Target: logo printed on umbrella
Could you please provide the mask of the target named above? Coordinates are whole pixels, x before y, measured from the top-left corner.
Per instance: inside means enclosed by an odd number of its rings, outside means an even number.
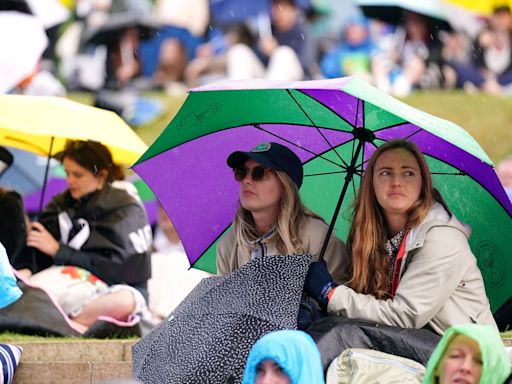
[[[251,152],[264,152],[268,151],[271,147],[271,144],[269,143],[261,143],[252,149]]]
[[[480,260],[478,264],[482,272],[486,279],[486,283],[490,284],[498,288],[502,286],[504,281],[506,268],[504,263],[502,254],[498,248],[490,241],[486,240],[479,242],[476,250],[476,254]]]
[[[212,117],[220,111],[222,107],[220,103],[212,103],[210,104],[206,104],[191,112],[186,116],[183,119],[177,126],[177,129],[187,128],[191,126],[196,124],[200,124],[204,121]]]

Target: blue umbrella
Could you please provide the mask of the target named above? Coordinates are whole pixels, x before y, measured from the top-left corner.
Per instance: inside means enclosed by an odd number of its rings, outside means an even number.
[[[43,189],[45,169],[48,161],[48,157],[37,155],[33,153],[10,147],[8,147],[8,151],[13,154],[13,161],[11,165],[0,177],[0,185],[8,187],[24,196]],[[51,159],[49,168],[48,179],[55,178],[63,179],[65,176],[63,169],[56,160]]]
[[[269,13],[271,0],[253,0],[249,1],[245,0],[210,0],[210,10],[213,22],[219,24],[228,24],[242,22],[246,21],[247,19],[256,17],[259,13]],[[295,2],[296,6],[304,10],[309,7],[310,0],[296,0]]]

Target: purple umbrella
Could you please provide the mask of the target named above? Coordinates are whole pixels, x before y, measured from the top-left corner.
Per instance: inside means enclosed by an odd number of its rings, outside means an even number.
[[[356,78],[338,79],[291,83],[256,81],[227,82],[192,90],[180,110],[160,136],[133,167],[153,191],[163,205],[176,228],[194,267],[215,273],[215,250],[218,239],[230,228],[238,198],[238,186],[225,160],[233,150],[249,150],[261,142],[272,141],[290,146],[303,162],[305,175],[301,195],[306,205],[331,222],[331,227],[340,238],[345,239],[349,226],[350,209],[367,160],[378,146],[391,139],[407,138],[415,142],[424,153],[433,175],[435,187],[439,189],[456,215],[472,227],[471,245],[483,274],[492,307],[496,309],[508,299],[512,290],[512,274],[509,267],[512,245],[507,239],[512,230],[512,207],[488,157],[475,140],[459,126],[411,107],[397,100]]]

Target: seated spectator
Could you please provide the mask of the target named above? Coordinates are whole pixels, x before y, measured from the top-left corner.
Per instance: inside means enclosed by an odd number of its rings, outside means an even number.
[[[512,84],[512,15],[509,6],[498,6],[494,11],[487,27],[479,33],[473,44],[473,60],[469,63],[450,63],[457,75],[457,85],[462,88],[466,88],[471,86],[488,93],[495,94],[501,94],[506,91],[506,87]]]
[[[231,47],[240,44],[250,47],[254,42],[254,37],[246,24],[242,23],[236,23],[223,28],[224,31],[218,28],[214,28],[208,35],[208,41],[198,46],[195,53],[195,57],[188,64],[184,74],[187,85],[193,87],[203,84],[212,79],[221,79],[227,77],[227,53]]]
[[[260,17],[259,28],[259,38],[254,48],[241,44],[236,44],[228,51],[227,62],[228,77],[232,79],[265,78],[273,80],[295,81],[310,77],[314,58],[314,48],[309,31],[309,27],[302,13],[293,0],[272,0],[270,26]]]
[[[313,262],[310,266],[304,289],[332,314],[404,328],[418,329],[427,328],[441,335],[451,326],[468,323],[487,324],[497,330],[485,289],[482,275],[468,242],[470,230],[451,213],[438,191],[433,188],[430,171],[423,155],[414,143],[404,140],[393,140],[382,145],[374,152],[368,162],[354,205],[353,217],[347,243],[352,276],[346,285],[337,286],[330,275],[324,262]]]
[[[331,78],[355,75],[359,75],[369,82],[371,76],[370,59],[375,47],[369,36],[368,23],[364,17],[358,15],[349,19],[346,26],[340,43],[332,50],[324,55],[320,64],[322,75],[327,78]]]
[[[424,384],[448,384],[453,383],[480,384],[502,384],[509,375],[511,370],[507,355],[502,341],[498,332],[490,326],[472,324],[466,324],[449,328],[439,342],[428,362]]]
[[[185,48],[182,43],[178,38],[169,37],[162,42],[159,52],[158,66],[153,76],[154,85],[165,87],[163,88],[176,87],[175,85],[184,81],[184,75],[187,64],[187,56]]]
[[[391,93],[399,97],[406,97],[414,87],[431,88],[440,86],[440,73],[439,66],[441,50],[441,44],[427,17],[413,12],[404,12],[404,27],[398,27],[395,33],[394,43],[386,55],[377,55],[372,61],[372,72],[376,86],[384,92]]]
[[[33,266],[35,274],[30,278],[33,283],[53,291],[67,315],[86,330],[100,316],[109,316],[121,321],[129,320],[132,314],[144,311],[147,295],[147,281],[151,274],[150,261],[151,232],[143,206],[123,189],[110,187],[112,182],[123,178],[121,168],[113,162],[109,149],[98,142],[86,141],[70,141],[59,156],[67,174],[68,190],[54,197],[41,214],[38,221],[32,223],[27,238],[27,245],[37,250],[38,264]]]
[[[496,168],[497,173],[506,192],[510,200],[512,201],[512,156],[508,156],[499,163]]]
[[[250,351],[247,360],[242,381],[242,384],[263,384],[267,383],[282,384],[325,384],[322,366],[320,358],[320,354],[312,338],[307,334],[301,331],[291,330],[282,330],[269,333],[260,338],[253,346]]]
[[[160,204],[157,211],[157,225],[154,231],[154,238],[153,245],[154,251],[151,257],[152,271],[152,277],[148,280],[149,303],[149,309],[155,321],[159,321],[167,317],[202,279],[211,275],[198,269],[190,268],[190,264],[180,239],[171,221]]]
[[[13,89],[11,93],[38,96],[59,96],[63,97],[66,96],[67,92],[64,86],[57,78],[57,77],[50,72],[41,68],[39,63],[38,65],[31,74],[24,79]]]

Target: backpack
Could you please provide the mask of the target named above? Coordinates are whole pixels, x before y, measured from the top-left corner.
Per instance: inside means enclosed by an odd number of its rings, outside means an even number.
[[[366,384],[413,383],[421,384],[425,374],[425,367],[419,363],[413,360],[370,349],[350,348],[344,351],[332,361],[328,368],[326,376],[326,384],[357,384],[362,383]]]

